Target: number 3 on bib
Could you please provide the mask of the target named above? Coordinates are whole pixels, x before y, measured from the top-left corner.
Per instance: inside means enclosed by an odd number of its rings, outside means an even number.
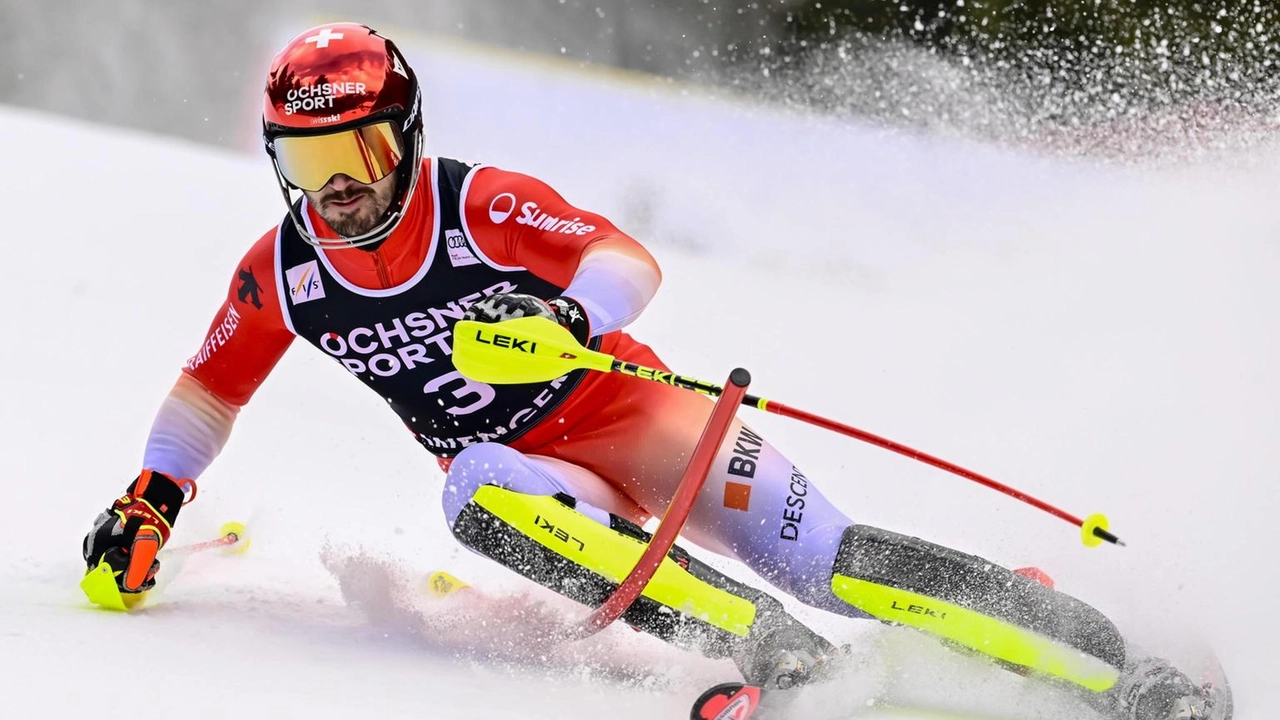
[[[444,409],[452,415],[466,415],[477,411],[488,405],[497,395],[492,386],[471,380],[456,370],[429,381],[423,388],[423,392],[428,395],[439,393],[451,387],[450,393],[457,403]],[[462,404],[466,399],[471,401]]]

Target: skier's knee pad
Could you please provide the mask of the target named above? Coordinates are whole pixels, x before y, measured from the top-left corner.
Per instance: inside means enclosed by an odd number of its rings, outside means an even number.
[[[1066,679],[1100,692],[1113,685],[1124,662],[1125,643],[1114,625],[1097,610],[1073,598],[985,560],[921,540],[864,525],[852,525],[845,531],[834,568],[831,591],[837,596],[883,622],[913,626],[1004,661]]]
[[[574,510],[575,500],[567,495],[529,495],[490,485],[479,488],[460,512],[453,526],[454,536],[467,547],[560,594],[594,608],[603,603],[631,571],[646,548],[650,535],[634,524],[613,514],[607,527]],[[727,657],[743,644],[756,626],[773,622],[784,612],[776,599],[726,577],[694,559],[678,547],[670,551],[646,589],[621,618],[623,622],[675,644],[700,650],[711,657]]]
[[[516,450],[496,442],[486,442],[467,447],[454,457],[445,478],[442,495],[442,506],[448,523],[452,526],[463,508],[480,488],[487,484],[496,484],[530,493],[548,492],[537,484],[538,477],[527,469],[527,458]]]

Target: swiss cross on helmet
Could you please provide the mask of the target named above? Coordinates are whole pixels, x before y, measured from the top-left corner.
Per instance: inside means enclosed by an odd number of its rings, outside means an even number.
[[[415,75],[393,43],[366,26],[354,23],[331,23],[307,30],[290,41],[272,60],[266,85],[263,114],[264,142],[292,220],[303,238],[319,247],[357,247],[382,241],[398,226],[411,199],[418,180],[422,148],[422,130],[420,90]],[[374,228],[358,236],[336,239],[321,238],[309,231],[291,190],[318,191],[340,173],[366,185],[381,180],[394,172],[398,173],[391,203]]]

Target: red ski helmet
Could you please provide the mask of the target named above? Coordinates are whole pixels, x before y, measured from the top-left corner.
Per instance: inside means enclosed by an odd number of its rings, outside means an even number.
[[[264,94],[263,129],[265,146],[293,220],[305,240],[321,247],[356,247],[383,241],[401,221],[417,183],[422,153],[421,95],[415,75],[393,43],[366,26],[354,23],[332,23],[311,28],[291,40],[272,60]],[[375,228],[357,237],[336,239],[319,238],[308,231],[291,190],[319,191],[336,175],[344,174],[361,183],[371,184],[399,170],[392,202]]]

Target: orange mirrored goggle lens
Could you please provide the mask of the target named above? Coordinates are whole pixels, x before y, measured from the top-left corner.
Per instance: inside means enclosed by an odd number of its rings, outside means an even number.
[[[392,122],[381,122],[353,129],[322,135],[277,137],[274,141],[276,160],[281,173],[288,182],[302,190],[317,191],[323,188],[333,176],[340,174],[346,175],[360,183],[369,184],[385,178],[397,167],[403,155],[403,144]]]

